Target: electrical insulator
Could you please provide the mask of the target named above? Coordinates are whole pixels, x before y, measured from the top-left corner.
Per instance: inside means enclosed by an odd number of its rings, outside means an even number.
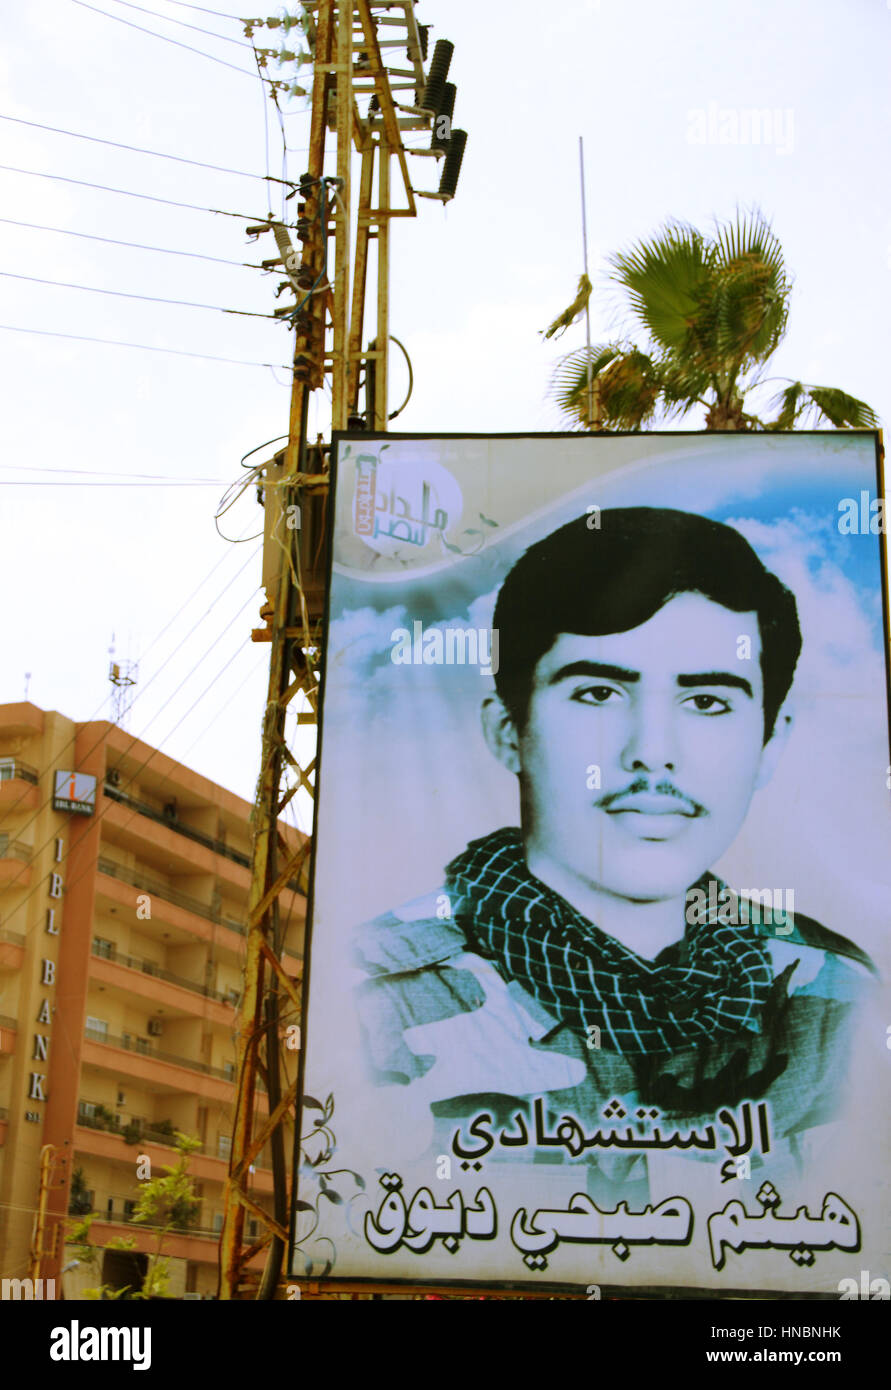
[[[428,52],[428,44],[430,25],[419,25],[418,28],[421,50],[422,61],[426,61]]]
[[[430,149],[447,151],[451,138],[451,127],[456,95],[456,85],[451,83],[444,83],[442,102],[434,120]]]
[[[464,153],[467,137],[466,131],[460,130],[453,130],[448,150],[443,163],[439,189],[439,193],[449,198],[453,197],[455,193]]]
[[[436,42],[420,105],[422,109],[435,113],[439,110],[443,96],[443,90],[455,46],[448,40],[442,39]]]

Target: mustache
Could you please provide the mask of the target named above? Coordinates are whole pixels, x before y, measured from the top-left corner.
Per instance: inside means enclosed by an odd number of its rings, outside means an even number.
[[[705,814],[705,807],[676,788],[672,782],[661,780],[655,783],[648,777],[638,777],[622,790],[608,793],[599,799],[596,804],[599,809],[610,810],[628,797],[641,794],[654,794],[676,799],[679,803],[679,810],[690,815]]]

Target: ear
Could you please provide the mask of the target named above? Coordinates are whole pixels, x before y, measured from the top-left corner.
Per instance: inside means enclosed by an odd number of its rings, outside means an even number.
[[[499,696],[493,695],[484,699],[481,711],[483,733],[489,750],[507,770],[516,774],[520,773],[519,741],[517,731],[513,721]]]
[[[759,790],[770,781],[774,773],[787,744],[794,725],[794,711],[788,702],[779,709],[775,722],[773,733],[762,751],[760,767],[755,786]]]

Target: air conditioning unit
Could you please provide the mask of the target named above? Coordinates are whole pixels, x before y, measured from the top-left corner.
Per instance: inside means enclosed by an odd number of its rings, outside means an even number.
[[[159,1037],[163,1035],[163,1022],[159,1019],[149,1019],[147,1025],[147,1031],[150,1036]]]

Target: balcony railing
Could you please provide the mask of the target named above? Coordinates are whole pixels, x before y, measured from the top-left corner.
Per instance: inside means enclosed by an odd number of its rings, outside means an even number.
[[[107,797],[180,834],[249,869],[251,864],[250,856],[231,848],[223,841],[217,839],[182,822],[174,815],[160,812],[154,807],[106,783],[103,790]]]
[[[246,868],[251,869],[251,859],[249,855],[231,848],[226,843],[192,827],[178,820],[176,816],[160,812],[156,808],[133,797],[106,783],[104,787],[104,794],[111,799],[168,828],[206,847],[216,853]],[[301,892],[299,884],[296,880],[291,880],[287,886],[295,892]]]
[[[8,836],[0,834],[0,858],[15,859],[28,865],[34,856],[32,847],[22,842],[16,841],[10,841]]]
[[[100,856],[98,860],[99,871],[194,913],[208,920],[221,924],[242,935],[246,935],[246,928],[243,922],[223,914],[221,910],[181,892],[148,874],[135,872],[111,860]]]
[[[128,1130],[133,1144],[152,1143],[171,1148],[175,1147],[175,1127],[171,1121],[155,1121],[133,1116],[125,1123],[122,1117],[102,1107],[103,1113],[99,1114],[93,1113],[84,1107],[91,1104],[98,1108],[98,1103],[78,1101],[77,1125],[99,1131],[122,1135]],[[203,1143],[195,1152],[212,1158],[227,1159],[230,1155],[219,1153],[219,1138],[216,1146]],[[253,1161],[256,1167],[267,1169],[271,1168],[271,1161],[259,1155]],[[5,1113],[0,1109],[0,1119],[5,1118]]]
[[[206,1063],[190,1058],[168,1053],[156,1047],[146,1039],[127,1034],[118,1036],[85,1027],[85,1036],[88,1040],[120,1048],[152,1059],[177,1065],[203,1074],[234,1083],[234,1072],[213,1067]]]
[[[37,785],[39,776],[38,771],[34,768],[18,759],[2,758],[0,762],[0,781],[18,779]]]
[[[8,1016],[0,1015],[0,1027],[3,1027],[17,1030],[19,1026],[18,1020]]]
[[[108,960],[174,984],[211,999],[226,1003],[236,1004],[231,992],[223,992],[176,974],[153,962],[123,954],[113,948],[99,947],[94,943],[92,953],[95,957]]]
[[[5,943],[20,946],[25,946],[25,936],[9,929],[0,929],[0,943]]]

